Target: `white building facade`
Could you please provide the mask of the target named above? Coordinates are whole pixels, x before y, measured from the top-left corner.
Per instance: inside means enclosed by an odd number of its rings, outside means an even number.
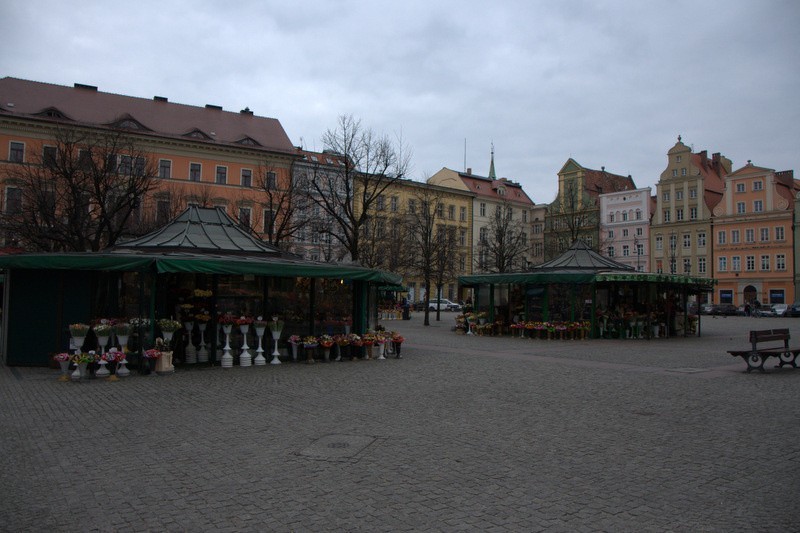
[[[600,207],[600,237],[601,243],[600,250],[602,254],[619,262],[633,267],[639,272],[650,272],[649,255],[649,225],[651,213],[651,187],[608,193],[599,195]]]

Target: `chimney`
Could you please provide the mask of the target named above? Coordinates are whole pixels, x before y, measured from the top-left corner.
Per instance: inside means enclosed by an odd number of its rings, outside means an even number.
[[[467,174],[470,175],[472,174],[472,168],[470,167],[468,167],[466,171]]]
[[[240,114],[248,115],[252,116],[253,115],[253,111],[250,110],[249,107],[245,107],[244,109],[240,110]]]
[[[168,102],[168,98],[167,97],[159,96],[154,96],[154,101],[163,102]]]
[[[205,107],[207,109],[217,110],[221,111],[222,110],[222,106],[214,105],[210,104],[206,104]]]
[[[98,88],[95,86],[82,84],[78,83],[74,83],[74,88],[79,89],[83,89],[92,91],[97,92]]]

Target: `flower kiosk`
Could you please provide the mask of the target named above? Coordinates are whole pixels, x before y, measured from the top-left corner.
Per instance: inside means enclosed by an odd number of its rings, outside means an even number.
[[[146,365],[144,353],[155,346],[156,339],[167,341],[176,365],[219,364],[228,348],[234,361],[259,366],[263,358],[253,358],[250,346],[283,347],[290,336],[345,333],[345,326],[360,334],[369,329],[377,314],[378,287],[402,282],[396,274],[352,265],[307,261],[254,238],[219,208],[191,207],[165,226],[149,234],[97,253],[19,254],[0,257],[0,269],[5,270],[5,306],[3,316],[3,354],[6,365],[54,365],[53,355],[98,346],[97,338],[105,334],[100,350],[114,347],[127,355],[130,366],[143,369]],[[69,327],[73,324],[99,324],[102,316],[104,327],[80,332],[77,348]],[[227,334],[222,329],[227,316],[235,317]],[[267,325],[257,318],[266,317]]]
[[[475,313],[486,313],[490,324],[509,324],[510,333],[535,338],[581,339],[588,333],[591,338],[644,339],[682,335],[700,334],[700,315],[686,313],[692,301],[696,302],[713,289],[713,280],[666,274],[643,273],[595,252],[579,239],[559,257],[525,272],[461,276],[458,283],[475,291]]]

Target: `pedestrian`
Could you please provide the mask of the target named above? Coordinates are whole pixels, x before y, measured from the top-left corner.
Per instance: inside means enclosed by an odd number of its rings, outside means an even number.
[[[746,303],[744,307],[745,316],[748,316],[748,318],[751,314],[751,309],[749,303]]]

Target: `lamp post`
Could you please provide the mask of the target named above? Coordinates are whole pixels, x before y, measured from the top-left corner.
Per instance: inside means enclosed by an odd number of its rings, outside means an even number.
[[[637,272],[641,271],[640,270],[640,250],[639,246],[638,237],[634,237],[634,245],[636,249],[637,263]]]

